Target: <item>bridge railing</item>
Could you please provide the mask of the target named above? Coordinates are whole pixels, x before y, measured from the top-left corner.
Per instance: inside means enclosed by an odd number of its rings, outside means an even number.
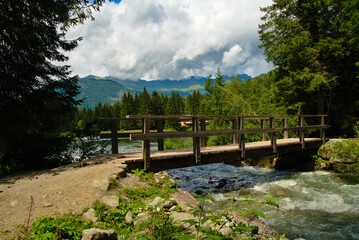
[[[118,153],[118,137],[130,137],[130,140],[142,140],[142,151],[144,162],[144,168],[147,169],[150,167],[150,140],[158,140],[158,151],[164,150],[163,139],[170,138],[193,138],[193,152],[195,163],[201,163],[201,153],[200,148],[207,146],[207,138],[211,136],[228,135],[233,135],[233,144],[237,144],[242,158],[245,158],[245,135],[252,134],[260,134],[262,141],[266,141],[268,136],[274,153],[277,153],[277,133],[283,132],[283,138],[288,138],[289,132],[293,131],[298,133],[299,142],[304,149],[305,147],[305,133],[312,130],[320,130],[320,138],[324,143],[325,139],[325,130],[328,126],[324,124],[326,115],[308,115],[286,116],[244,116],[240,115],[234,116],[215,116],[181,115],[145,115],[141,116],[137,115],[132,115],[125,118],[99,118],[100,120],[111,120],[111,134],[105,133],[99,134],[103,138],[111,138],[112,144],[112,154]],[[164,122],[170,120],[183,121],[192,122],[192,132],[164,132]],[[129,120],[142,121],[142,133],[118,133],[117,128],[119,121],[127,121]],[[216,130],[206,130],[206,120],[225,121],[232,121],[232,129]],[[245,121],[253,121],[260,122],[260,127],[252,128],[245,128]],[[150,132],[150,121],[156,121],[157,132]],[[307,125],[305,119],[310,119],[309,123],[316,119],[317,124]],[[293,123],[293,119],[299,119],[295,121],[295,126],[289,126],[289,121]]]
[[[237,144],[243,158],[245,157],[245,134],[262,134],[262,141],[266,140],[268,134],[273,153],[277,153],[277,132],[283,132],[283,138],[288,138],[288,132],[293,131],[298,132],[299,141],[303,149],[305,146],[305,133],[311,130],[320,130],[320,138],[324,143],[325,139],[325,130],[327,127],[325,120],[326,115],[309,115],[287,116],[206,116],[197,116],[185,115],[181,116],[175,115],[170,116],[154,115],[146,115],[142,116],[135,115],[131,116],[126,116],[127,120],[142,120],[142,133],[130,134],[130,140],[142,140],[142,151],[144,162],[144,169],[150,168],[150,140],[155,140],[159,141],[159,150],[163,150],[163,139],[168,138],[193,138],[193,152],[195,163],[201,163],[201,156],[200,147],[206,146],[206,140],[208,136],[229,135],[233,135],[233,143]],[[163,132],[164,120],[192,121],[192,132]],[[227,120],[232,121],[232,129],[218,130],[206,130],[206,120]],[[261,121],[261,128],[244,128],[246,121]],[[312,125],[305,125],[305,119],[314,118],[319,119],[318,124]],[[150,121],[157,121],[157,132],[150,132]],[[288,126],[288,119],[298,118],[297,126]],[[282,120],[282,126],[277,127],[275,123]],[[266,123],[270,123],[267,128]],[[112,134],[114,137],[116,134]]]

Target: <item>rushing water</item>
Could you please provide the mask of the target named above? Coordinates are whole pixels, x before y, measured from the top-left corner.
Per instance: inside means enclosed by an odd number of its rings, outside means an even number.
[[[269,192],[275,198],[280,207],[279,209],[269,206],[259,209],[264,212],[267,217],[263,219],[266,224],[290,239],[303,238],[307,240],[322,239],[330,240],[359,239],[359,182],[355,179],[339,174],[330,173],[321,171],[313,172],[280,171],[255,167],[246,167],[238,168],[234,166],[223,164],[214,164],[170,170],[166,171],[175,178],[179,178],[181,188],[193,192],[203,189],[215,193],[216,204],[214,208],[225,209],[229,207],[229,199],[235,198],[241,201],[246,195],[260,199],[267,197]],[[223,186],[225,181],[225,188],[221,188],[217,185]],[[213,183],[208,183],[210,176]]]

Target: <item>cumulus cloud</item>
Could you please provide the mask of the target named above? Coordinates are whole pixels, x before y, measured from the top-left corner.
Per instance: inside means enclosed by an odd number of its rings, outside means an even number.
[[[118,4],[108,2],[103,5],[100,12],[94,14],[96,21],[89,21],[70,30],[67,35],[68,39],[83,37],[78,47],[73,51],[68,53],[69,59],[68,64],[72,66],[73,73],[85,76],[90,74],[102,76],[112,76],[124,79],[177,79],[197,75],[205,76],[215,72],[219,66],[223,73],[229,75],[241,73],[246,73],[255,76],[268,71],[273,67],[264,60],[262,49],[258,49],[259,39],[257,32],[261,14],[259,8],[270,4],[272,0],[226,0],[222,1],[214,0],[123,0]]]

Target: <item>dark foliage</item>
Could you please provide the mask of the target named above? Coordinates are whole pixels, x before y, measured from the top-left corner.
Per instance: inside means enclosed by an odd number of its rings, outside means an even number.
[[[91,10],[97,10],[102,1],[95,1],[95,5],[91,5],[85,0],[66,0],[62,1],[50,0],[2,0],[0,4],[0,108],[1,115],[0,132],[0,165],[2,170],[12,168],[50,167],[62,164],[64,159],[54,157],[66,149],[72,138],[64,132],[75,106],[79,102],[73,99],[78,94],[77,77],[69,77],[69,66],[57,66],[53,62],[64,62],[67,58],[62,52],[70,51],[76,47],[80,39],[70,40],[64,39],[67,27],[82,21],[91,15]]]

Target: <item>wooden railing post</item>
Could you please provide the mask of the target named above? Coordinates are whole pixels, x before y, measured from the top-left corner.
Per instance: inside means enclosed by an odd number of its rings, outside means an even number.
[[[283,127],[286,128],[288,127],[288,120],[289,119],[285,118],[283,120]],[[284,131],[284,139],[287,139],[288,137],[288,131]]]
[[[238,119],[234,119],[233,121],[232,119],[232,128],[233,130],[237,130],[238,128]],[[233,144],[238,144],[238,134],[234,134],[233,137]]]
[[[164,126],[164,120],[161,119],[156,121],[157,128],[157,132],[163,132]],[[158,151],[163,151],[164,149],[164,141],[163,139],[159,139],[157,140],[158,144]]]
[[[320,133],[320,137],[322,140],[324,144],[325,142],[325,131],[324,127],[325,123],[325,116],[321,116],[320,124],[321,126]]]
[[[271,135],[271,145],[273,149],[273,153],[276,153],[277,151],[276,133],[277,132],[271,132],[270,137]],[[276,126],[275,125],[275,117],[270,117],[270,126],[273,130]]]
[[[305,131],[301,128],[299,131],[299,140],[301,144],[303,150],[305,147],[304,132]],[[302,116],[300,116],[298,120],[299,122],[299,127],[304,127],[304,117]]]
[[[193,151],[195,163],[198,164],[201,162],[200,144],[200,138],[198,137],[193,137]],[[196,118],[192,118],[192,125],[194,133],[199,131],[199,120],[196,116]]]
[[[245,158],[245,135],[243,134],[239,134],[239,148],[241,152],[241,158]],[[239,117],[238,120],[239,129],[242,130],[244,129],[244,117]]]
[[[201,131],[206,131],[206,121],[205,119],[201,119],[200,121],[200,125]],[[207,145],[207,137],[203,136],[202,138],[201,136],[201,147],[206,147]]]
[[[144,163],[144,168],[145,170],[149,170],[150,168],[150,140],[142,140],[142,151]],[[144,118],[142,119],[143,125],[143,133],[145,133],[145,134],[150,132],[150,119],[148,118]]]
[[[116,119],[112,119],[111,122],[111,136],[112,150],[112,154],[118,154],[118,146],[117,129],[117,121]]]
[[[266,119],[261,119],[261,128],[264,129],[266,128]],[[266,141],[266,134],[264,131],[262,134],[262,141]]]

